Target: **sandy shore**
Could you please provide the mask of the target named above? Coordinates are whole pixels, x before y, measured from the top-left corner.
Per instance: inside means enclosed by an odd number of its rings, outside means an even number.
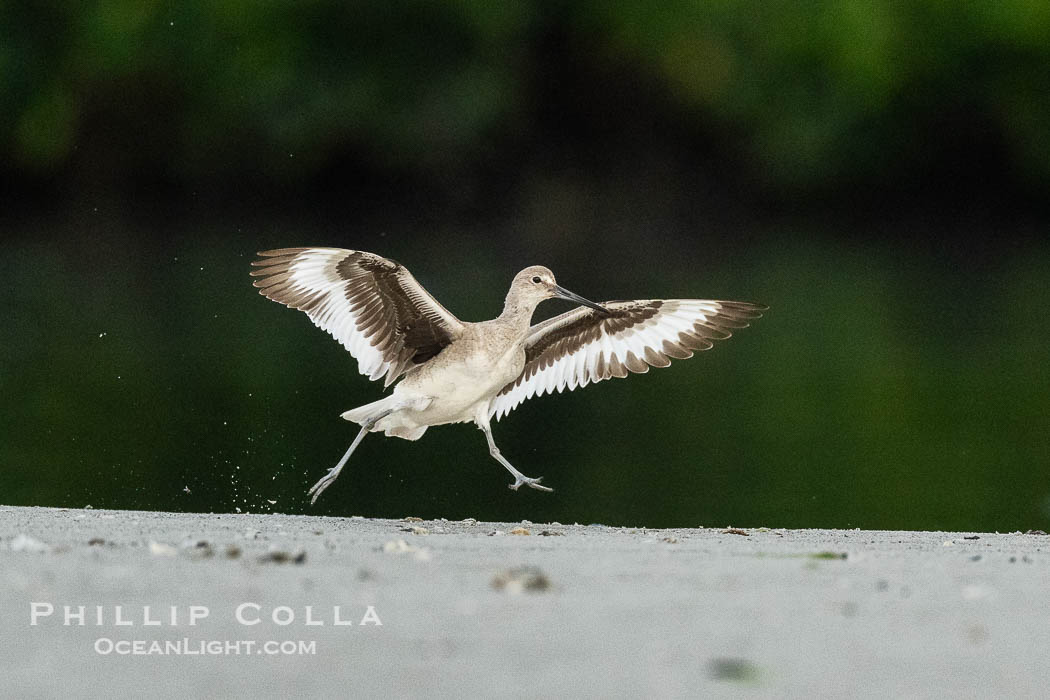
[[[553,524],[351,519],[274,515],[222,515],[0,507],[0,685],[8,697],[154,696],[474,696],[683,697],[699,693],[764,697],[844,696],[891,697],[1038,697],[1050,686],[1050,537],[1034,534],[727,529],[658,530]]]

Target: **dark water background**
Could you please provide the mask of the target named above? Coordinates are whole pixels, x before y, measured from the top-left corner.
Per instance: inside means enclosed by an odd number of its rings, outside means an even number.
[[[1050,184],[1050,16],[1042,3],[965,4],[937,9],[925,3],[756,4],[750,11],[672,5],[640,15],[633,4],[522,5],[514,11],[464,3],[347,8],[336,2],[296,7],[112,3],[1,9],[1,154],[4,305],[0,308],[0,497],[2,503],[207,511],[268,511],[676,526],[723,525],[1050,530],[1050,253],[1047,195]],[[398,259],[447,307],[466,321],[496,316],[513,273],[530,263],[550,266],[564,286],[593,299],[701,297],[761,301],[770,314],[711,351],[666,369],[527,402],[493,428],[502,451],[524,474],[544,476],[556,493],[508,491],[509,476],[488,456],[482,434],[470,425],[433,428],[419,443],[370,436],[315,508],[304,493],[343,453],[355,431],[338,413],[381,396],[341,347],[300,315],[257,296],[246,273],[256,249],[326,244],[372,251]],[[569,308],[552,300],[537,319]]]

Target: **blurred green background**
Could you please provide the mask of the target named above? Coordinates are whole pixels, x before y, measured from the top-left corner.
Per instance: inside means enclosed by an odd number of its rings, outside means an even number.
[[[602,2],[107,2],[0,4],[0,180],[4,303],[0,312],[0,492],[4,504],[496,519],[667,526],[723,525],[1050,531],[1050,199],[1050,4],[1043,2]],[[338,413],[381,396],[341,347],[298,314],[257,296],[247,273],[256,249],[326,244],[372,251],[401,260],[453,312],[468,321],[496,316],[513,273],[529,264],[548,264],[566,287],[593,299],[688,297],[754,300],[771,305],[770,314],[712,351],[643,375],[527,402],[493,428],[502,451],[524,474],[544,476],[556,493],[507,491],[508,474],[488,456],[482,434],[469,424],[434,428],[419,443],[371,436],[315,508],[304,493],[341,455],[356,431]],[[565,302],[547,302],[536,318],[567,310]]]

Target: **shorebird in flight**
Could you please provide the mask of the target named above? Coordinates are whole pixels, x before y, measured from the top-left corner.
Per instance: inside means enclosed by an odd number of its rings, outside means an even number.
[[[591,302],[559,286],[549,268],[529,266],[514,276],[500,317],[480,323],[463,322],[438,303],[400,263],[366,252],[332,248],[287,248],[260,252],[253,263],[254,284],[265,297],[306,313],[316,326],[332,334],[357,360],[360,372],[373,380],[383,379],[385,388],[403,377],[386,398],[344,412],[341,417],[362,427],[341,460],[309,490],[312,504],[337,477],[365,435],[373,430],[409,440],[418,440],[430,426],[473,421],[485,434],[490,454],[514,476],[513,491],[524,485],[543,491],[552,491],[537,478],[526,477],[502,456],[493,439],[489,420],[503,417],[526,399],[633,373],[642,373],[712,347],[712,341],[729,338],[733,330],[747,327],[767,307],[746,302],[680,299]],[[539,302],[553,298],[565,299],[581,306],[532,326],[531,319]]]

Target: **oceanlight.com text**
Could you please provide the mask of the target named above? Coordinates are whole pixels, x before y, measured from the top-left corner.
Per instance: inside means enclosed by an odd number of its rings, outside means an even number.
[[[296,640],[269,640],[265,641],[253,640],[195,640],[187,638],[171,640],[115,640],[103,636],[94,642],[94,651],[101,655],[186,656],[242,656],[265,655],[316,655],[316,641]]]

